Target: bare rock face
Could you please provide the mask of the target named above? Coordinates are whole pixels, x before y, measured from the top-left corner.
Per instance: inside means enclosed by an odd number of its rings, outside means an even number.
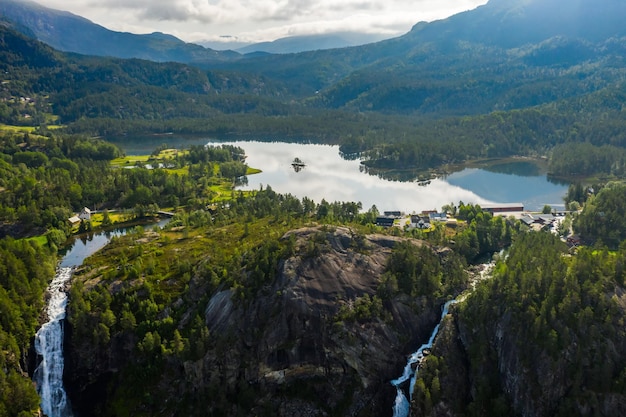
[[[391,249],[401,239],[387,236],[368,236],[357,244],[351,230],[344,228],[325,230],[311,228],[289,232],[296,236],[298,255],[283,261],[276,281],[249,305],[235,307],[230,290],[217,292],[210,300],[205,311],[206,322],[212,334],[236,334],[233,350],[239,353],[222,376],[231,385],[244,374],[247,382],[269,395],[269,402],[276,405],[278,414],[286,416],[299,415],[306,408],[308,415],[325,415],[341,410],[343,415],[390,415],[394,393],[389,381],[397,376],[405,361],[405,355],[422,335],[427,335],[437,317],[436,310],[430,311],[424,301],[399,298],[388,303],[386,320],[380,317],[371,317],[366,320],[344,322],[336,319],[341,306],[348,306],[365,296],[374,298]],[[317,399],[302,406],[303,399],[297,395],[293,399],[279,394],[286,390],[316,391]],[[223,364],[223,357],[212,351],[203,360],[203,369],[211,369]],[[316,241],[319,247],[307,251],[310,241]]]

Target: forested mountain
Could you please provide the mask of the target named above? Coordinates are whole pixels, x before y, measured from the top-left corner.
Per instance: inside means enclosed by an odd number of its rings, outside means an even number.
[[[626,4],[618,0],[573,0],[569,1],[555,0],[490,0],[487,4],[474,10],[455,15],[447,19],[431,23],[418,23],[405,37],[424,42],[448,42],[461,41],[509,49],[521,47],[530,44],[537,44],[554,37],[561,37],[584,40],[590,42],[600,42],[613,37],[621,37],[626,35],[626,30],[622,23],[622,18],[626,12]]]
[[[314,100],[319,105],[355,109],[436,115],[485,113],[489,111],[530,106],[590,91],[589,82],[597,89],[604,85],[594,79],[575,90],[572,85],[580,76],[585,81],[590,70],[609,69],[622,64],[614,59],[623,57],[619,39],[626,35],[622,22],[626,6],[617,0],[577,0],[571,3],[560,0],[494,0],[474,10],[430,23],[419,23],[405,36],[363,46],[286,55],[252,56],[242,59],[238,54],[216,53],[163,34],[135,35],[112,32],[77,16],[41,7],[35,3],[7,0],[0,5],[0,12],[30,34],[60,50],[125,58],[134,57],[159,61],[168,60],[202,65],[206,69],[226,69],[271,79],[301,98],[312,97],[320,90],[324,93]],[[553,88],[551,93],[542,92],[547,84],[555,81],[567,83],[562,94],[557,94],[562,88]],[[529,95],[538,96],[534,101]]]
[[[231,51],[219,52],[198,45],[187,43],[173,36],[160,33],[155,33],[143,35],[112,31],[74,14],[47,8],[29,0],[3,0],[0,4],[0,14],[17,24],[17,29],[44,42],[57,49],[62,51],[101,56],[109,56],[123,58],[138,58],[161,62],[169,61],[182,62],[190,62],[199,61],[208,62],[229,59],[235,59],[241,55]]]
[[[60,50],[125,58],[136,57],[159,61],[192,62],[213,73],[228,71],[228,84],[241,77],[262,80],[264,88],[259,89],[260,83],[242,83],[240,92],[257,95],[282,95],[284,99],[299,98],[311,106],[359,111],[395,113],[432,117],[475,114],[534,106],[584,94],[612,86],[623,79],[623,44],[620,40],[626,33],[622,22],[626,7],[623,3],[615,0],[565,2],[561,0],[539,1],[524,0],[506,1],[492,0],[484,6],[440,21],[418,24],[405,36],[357,47],[307,52],[298,54],[251,56],[243,59],[223,53],[220,57],[209,54],[202,47],[185,44],[171,36],[157,34],[141,36],[111,32],[77,16],[44,8],[33,3],[8,0],[0,4],[0,12],[45,42]]]
[[[614,0],[566,2],[562,0],[538,1],[493,1],[479,8],[438,21],[418,24],[404,36],[363,46],[338,50],[309,52],[290,56],[265,56],[251,59],[257,72],[289,82],[293,80],[310,88],[309,95],[321,89],[324,106],[358,106],[359,110],[380,110],[437,114],[470,114],[514,107],[530,106],[564,97],[540,92],[549,84],[571,76],[570,84],[577,81],[575,73],[584,77],[586,71],[576,67],[583,63],[591,64],[593,69],[612,67],[613,58],[622,56],[619,39],[626,34],[620,18],[626,15],[625,4]],[[537,102],[514,102],[515,95],[528,99],[528,95],[539,95]],[[240,69],[251,61],[223,64],[232,69]],[[490,104],[474,103],[473,99],[490,100]],[[572,94],[581,94],[586,91],[581,89]],[[424,101],[431,106],[423,109]],[[570,86],[563,94],[571,92]]]
[[[51,280],[59,248],[74,231],[67,219],[84,206],[103,208],[101,226],[111,225],[110,209],[134,219],[152,218],[161,205],[177,212],[166,230],[136,229],[87,261],[73,277],[68,318],[66,378],[70,397],[80,415],[109,416],[235,415],[284,416],[354,415],[362,417],[390,415],[395,389],[388,382],[402,371],[408,353],[426,339],[440,318],[440,305],[466,291],[471,293],[452,309],[414,387],[413,414],[440,416],[486,416],[623,415],[626,408],[625,185],[609,181],[626,176],[626,74],[622,1],[492,0],[484,7],[437,22],[417,24],[406,36],[366,46],[279,56],[262,56],[201,66],[63,53],[14,30],[15,22],[0,25],[0,416],[37,415],[39,400],[28,374],[35,360],[28,350],[40,320],[46,283]],[[600,186],[572,185],[567,201],[584,209],[571,223],[583,247],[569,246],[548,232],[530,232],[521,222],[483,212],[479,206],[459,204],[456,221],[426,230],[375,227],[376,208],[363,212],[358,202],[318,202],[275,193],[270,186],[247,194],[232,191],[232,181],[248,172],[242,149],[193,147],[171,158],[160,168],[121,169],[110,161],[121,153],[113,144],[91,136],[167,132],[272,137],[340,144],[345,155],[359,157],[370,173],[426,170],[472,159],[518,155],[546,157],[553,174],[582,178],[601,174]],[[491,279],[474,262],[499,251]],[[77,231],[88,232],[93,225],[83,221]],[[154,35],[164,42],[179,42],[164,35]]]
[[[611,175],[622,175],[624,151],[600,146],[622,147],[626,136],[621,112],[625,77],[623,30],[614,16],[624,16],[622,3],[607,0],[594,12],[595,2],[579,1],[566,14],[556,13],[558,2],[492,2],[473,11],[428,24],[419,24],[406,36],[359,47],[276,56],[272,55],[201,67],[170,63],[66,55],[47,49],[13,33],[2,35],[15,41],[1,52],[7,56],[2,88],[7,98],[38,96],[28,107],[15,98],[0,104],[8,123],[38,125],[42,122],[66,125],[68,130],[106,136],[137,132],[169,132],[290,138],[341,144],[345,153],[360,152],[371,172],[394,170],[422,171],[472,158],[518,155],[550,155],[555,146],[562,145],[551,166],[556,175],[587,175],[601,170]],[[572,163],[570,143],[589,142],[585,164]],[[499,31],[524,24],[524,37],[515,44],[500,39]],[[27,66],[34,56],[50,62],[46,67]],[[482,39],[472,27],[479,23],[492,36]],[[576,24],[582,13],[588,17],[586,26],[579,28]]]

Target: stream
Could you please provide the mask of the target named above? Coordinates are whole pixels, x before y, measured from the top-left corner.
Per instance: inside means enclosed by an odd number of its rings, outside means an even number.
[[[439,323],[435,327],[427,343],[420,346],[418,350],[409,356],[407,363],[404,368],[403,373],[399,378],[391,381],[391,384],[396,387],[397,393],[393,409],[393,417],[408,417],[410,409],[410,399],[407,399],[401,386],[407,381],[409,381],[409,393],[411,398],[413,392],[417,374],[419,370],[419,365],[425,356],[424,351],[432,348],[435,339],[439,331],[440,326],[443,319],[448,313],[450,305],[454,304],[458,300],[450,300],[444,304]]]
[[[476,285],[480,282],[491,277],[496,262],[493,258],[490,262],[481,264],[477,271],[470,280],[470,289],[455,299],[449,301],[444,304],[441,315],[440,320],[433,330],[427,343],[421,345],[417,351],[410,355],[404,368],[403,373],[399,378],[391,381],[391,384],[396,387],[397,393],[393,408],[393,417],[408,417],[410,410],[410,402],[413,393],[417,375],[421,362],[425,358],[424,350],[432,348],[435,339],[439,331],[441,323],[449,311],[450,305],[464,301],[468,294],[475,289]],[[410,397],[408,400],[401,386],[409,380],[409,393]],[[504,250],[497,255],[500,257],[504,256]]]
[[[75,267],[83,263],[84,259],[104,247],[113,236],[122,236],[135,227],[123,227],[110,231],[104,231],[75,238],[62,259],[54,277],[47,290],[48,298],[47,314],[48,322],[42,325],[35,335],[34,346],[37,353],[41,360],[34,372],[33,379],[37,387],[37,391],[40,396],[42,412],[48,417],[72,417],[73,413],[63,383],[64,359],[63,343],[64,337],[64,322],[68,297],[66,292]],[[164,219],[154,225],[162,228],[171,219]]]

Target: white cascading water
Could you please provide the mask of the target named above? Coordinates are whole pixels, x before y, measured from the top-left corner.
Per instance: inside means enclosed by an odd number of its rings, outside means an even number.
[[[64,367],[63,344],[64,335],[63,322],[66,314],[67,296],[64,289],[72,274],[72,268],[63,267],[58,269],[57,273],[48,288],[49,299],[47,311],[48,321],[40,328],[35,337],[35,349],[42,359],[34,374],[37,390],[41,398],[41,408],[44,414],[50,417],[71,417],[72,413],[63,384],[63,373]]]
[[[410,409],[410,404],[401,387],[406,381],[410,380],[409,387],[409,392],[411,397],[413,392],[419,365],[424,357],[424,350],[431,348],[438,333],[441,322],[448,313],[450,305],[456,303],[458,300],[450,300],[444,305],[440,320],[434,329],[427,343],[423,344],[418,350],[409,356],[407,363],[403,371],[403,375],[396,379],[391,381],[391,384],[397,388],[397,394],[393,409],[393,417],[408,417]]]

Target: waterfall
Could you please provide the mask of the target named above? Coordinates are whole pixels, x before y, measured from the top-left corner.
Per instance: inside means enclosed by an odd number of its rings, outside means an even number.
[[[34,374],[37,390],[41,398],[41,408],[44,414],[50,417],[71,417],[72,413],[63,384],[63,373],[64,367],[63,344],[64,335],[63,322],[66,314],[67,296],[64,289],[72,274],[72,268],[63,267],[58,269],[56,275],[48,288],[49,301],[47,310],[48,322],[43,325],[35,335],[35,349],[42,359]]]
[[[444,305],[439,323],[435,327],[427,343],[421,345],[419,349],[409,356],[406,366],[404,367],[403,374],[398,378],[391,381],[391,384],[396,387],[397,393],[393,409],[393,417],[406,417],[409,415],[410,407],[409,399],[407,399],[401,387],[406,381],[409,381],[409,395],[412,397],[417,374],[421,362],[424,357],[424,350],[431,348],[438,333],[441,322],[448,313],[450,305],[456,303],[458,300],[450,300]]]

